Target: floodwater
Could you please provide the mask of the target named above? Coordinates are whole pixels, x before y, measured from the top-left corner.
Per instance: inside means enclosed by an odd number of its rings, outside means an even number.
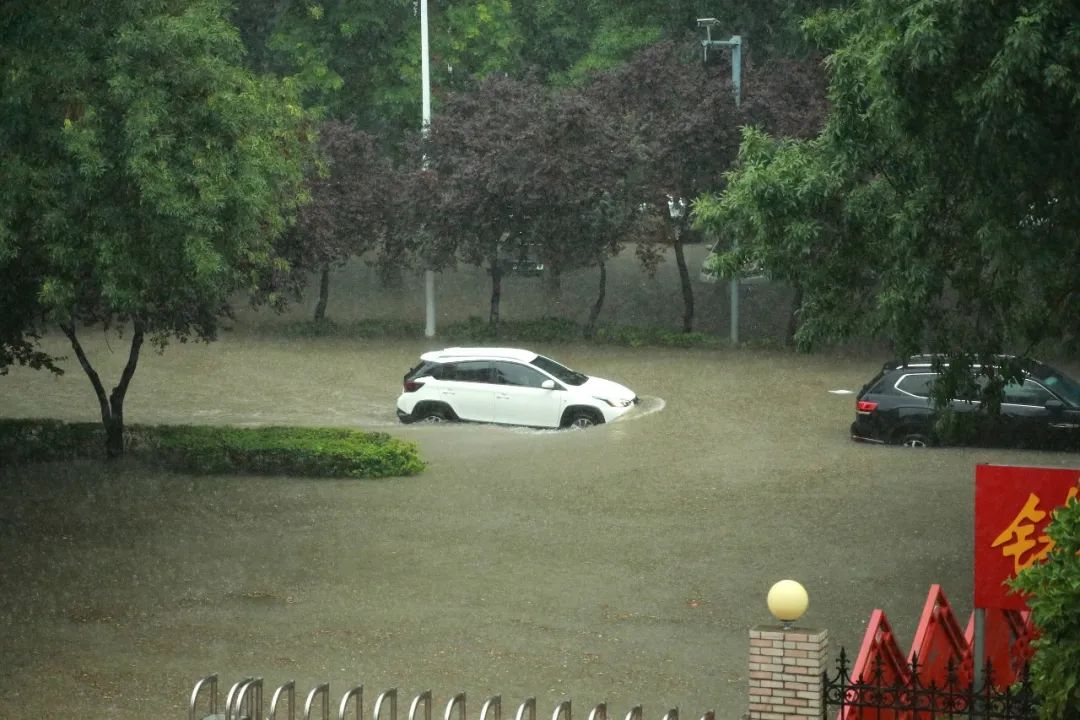
[[[646,398],[625,420],[585,431],[545,432],[477,425],[399,426],[392,411],[402,374],[433,341],[283,340],[267,335],[232,333],[213,344],[171,345],[163,355],[145,351],[125,406],[128,422],[330,425],[383,430],[417,442],[430,467],[417,477],[372,481],[306,480],[278,477],[196,477],[150,472],[132,463],[77,463],[0,469],[0,717],[185,718],[187,697],[196,678],[217,671],[225,684],[248,675],[261,675],[269,688],[294,678],[301,693],[328,680],[335,698],[362,681],[369,696],[395,686],[405,701],[430,687],[440,712],[450,694],[467,691],[471,717],[485,697],[500,692],[507,714],[525,697],[536,696],[541,715],[571,697],[579,714],[603,700],[616,715],[641,702],[652,718],[677,705],[686,718],[714,708],[719,718],[738,718],[746,708],[747,635],[753,625],[771,622],[764,598],[773,581],[793,577],[806,585],[811,599],[804,626],[829,628],[834,655],[842,644],[854,653],[872,609],[885,608],[905,648],[930,584],[939,582],[965,621],[970,606],[973,476],[976,461],[1080,467],[1080,455],[980,449],[909,450],[852,443],[847,436],[854,399],[828,391],[859,388],[879,365],[881,357],[800,356],[780,351],[628,349],[586,345],[534,347],[582,371],[621,381]],[[0,379],[0,416],[94,420],[96,405],[86,377],[70,360],[63,378],[19,369]],[[111,384],[120,375],[125,347],[98,334],[86,337],[91,356]]]

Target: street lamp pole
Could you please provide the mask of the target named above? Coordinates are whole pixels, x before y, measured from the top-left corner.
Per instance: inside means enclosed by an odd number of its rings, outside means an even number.
[[[430,75],[428,20],[428,5],[427,0],[420,0],[421,40],[422,107],[422,135],[425,139],[429,132],[431,117]],[[430,338],[435,336],[435,304],[434,271],[428,268],[425,272],[425,303],[426,311],[425,336]]]
[[[741,66],[742,44],[741,36],[735,34],[728,40],[712,40],[711,35],[711,30],[718,22],[716,18],[698,18],[698,26],[706,28],[706,39],[701,40],[704,55],[703,60],[707,62],[709,49],[713,47],[730,47],[732,55],[732,84],[735,104],[738,109],[741,102]],[[730,282],[730,340],[733,346],[739,343],[739,309],[740,279],[736,275]],[[733,243],[733,249],[737,247],[737,238]]]
[[[736,107],[740,107],[741,97],[741,66],[742,44],[741,36],[733,35],[729,40],[712,40],[711,35],[711,30],[719,21],[715,18],[698,18],[698,26],[706,28],[706,39],[700,41],[703,47],[703,60],[707,61],[710,47],[730,47],[732,52],[732,84]]]

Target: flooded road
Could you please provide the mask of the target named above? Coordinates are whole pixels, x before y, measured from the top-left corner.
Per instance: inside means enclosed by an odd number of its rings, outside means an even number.
[[[623,421],[581,432],[546,432],[476,425],[400,426],[393,407],[403,373],[435,342],[294,340],[231,333],[213,345],[172,345],[163,356],[145,351],[125,406],[127,422],[330,425],[382,430],[418,442],[430,468],[418,477],[373,481],[200,477],[153,473],[126,462],[106,468],[92,462],[0,469],[4,500],[0,513],[0,717],[182,718],[195,679],[214,670],[227,682],[256,673],[272,688],[292,677],[303,692],[328,679],[335,697],[361,681],[370,694],[395,686],[404,698],[431,687],[441,710],[450,693],[467,691],[472,716],[485,696],[500,692],[509,711],[534,694],[541,714],[571,696],[579,713],[604,700],[615,715],[640,702],[652,718],[677,705],[687,718],[715,708],[718,718],[738,718],[746,708],[747,630],[770,619],[764,597],[773,581],[791,576],[807,585],[811,604],[804,625],[829,628],[833,650],[855,650],[872,609],[884,606],[905,649],[930,583],[940,582],[964,619],[970,607],[973,472],[976,461],[1078,467],[1080,455],[974,449],[909,450],[854,444],[847,437],[854,399],[829,390],[858,390],[883,359],[752,351],[629,349],[585,345],[533,347],[572,367],[627,384],[646,400]],[[0,380],[0,416],[97,420],[89,382],[71,359],[62,378],[17,369]],[[87,339],[92,357],[112,385],[121,371],[125,348],[98,335]]]

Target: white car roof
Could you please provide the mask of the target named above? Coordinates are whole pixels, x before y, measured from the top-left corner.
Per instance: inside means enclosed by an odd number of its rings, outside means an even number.
[[[428,352],[421,355],[421,360],[439,362],[454,359],[478,358],[487,359],[508,359],[528,363],[537,358],[537,353],[528,350],[512,348],[470,347],[453,347],[441,350]]]

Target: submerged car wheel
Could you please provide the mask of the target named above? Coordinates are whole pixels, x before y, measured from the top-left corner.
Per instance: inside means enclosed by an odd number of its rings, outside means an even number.
[[[930,440],[926,435],[919,433],[906,433],[901,436],[900,444],[905,447],[914,448],[925,448],[930,446]]]
[[[578,409],[570,412],[567,419],[567,427],[574,429],[582,429],[594,426],[599,424],[603,421],[598,416],[596,412],[588,409]]]
[[[420,410],[413,413],[417,422],[432,423],[438,423],[451,421],[455,419],[455,415],[451,409],[444,405],[426,405]]]

